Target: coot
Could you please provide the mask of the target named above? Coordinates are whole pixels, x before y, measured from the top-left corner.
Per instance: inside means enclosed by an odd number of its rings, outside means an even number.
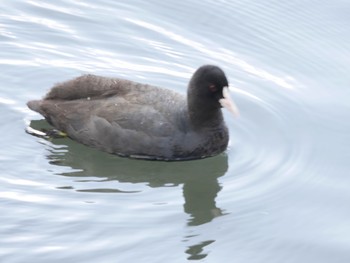
[[[31,109],[43,115],[50,124],[59,130],[65,132],[70,138],[86,145],[91,146],[110,153],[133,158],[171,161],[197,159],[217,155],[226,149],[229,137],[227,128],[224,122],[221,107],[227,107],[232,113],[237,113],[237,107],[229,100],[228,91],[228,81],[224,73],[219,67],[211,65],[203,65],[193,75],[188,86],[187,97],[173,91],[118,78],[110,78],[92,75],[86,75],[55,85],[42,100],[29,101],[27,105]]]

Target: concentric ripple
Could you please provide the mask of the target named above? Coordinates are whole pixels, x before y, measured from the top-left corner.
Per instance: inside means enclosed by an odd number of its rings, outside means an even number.
[[[240,199],[251,198],[261,198],[263,194],[272,192],[276,195],[290,187],[293,182],[308,164],[312,142],[311,136],[307,130],[307,114],[302,105],[293,98],[297,94],[283,90],[275,94],[281,97],[277,100],[269,100],[268,98],[253,96],[249,93],[236,90],[234,95],[239,104],[241,112],[241,117],[237,120],[229,120],[228,122],[231,129],[231,142],[229,150],[229,154],[232,159],[230,163],[229,172],[231,183],[224,186],[235,191],[237,195]],[[303,115],[303,119],[297,117]]]

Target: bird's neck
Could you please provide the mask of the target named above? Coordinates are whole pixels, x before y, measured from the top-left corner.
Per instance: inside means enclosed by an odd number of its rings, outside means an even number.
[[[194,128],[215,128],[221,126],[223,121],[223,116],[220,108],[214,107],[209,106],[211,105],[200,105],[200,102],[194,103],[190,101],[188,103],[188,112],[191,123],[192,124]]]

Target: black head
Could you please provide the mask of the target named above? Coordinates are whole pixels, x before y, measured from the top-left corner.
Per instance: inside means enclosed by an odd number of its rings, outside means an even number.
[[[228,86],[228,81],[225,74],[222,69],[216,66],[212,65],[204,65],[199,68],[193,75],[189,84],[188,95],[188,100],[195,100],[196,102],[201,104],[205,103],[209,107],[216,106],[214,107],[220,108],[219,99],[223,98],[223,88]]]
[[[221,126],[223,119],[221,111],[221,105],[219,100],[223,98],[223,89],[228,86],[228,81],[223,71],[219,67],[211,65],[204,65],[198,69],[193,75],[189,83],[188,91],[187,95],[189,116],[193,125],[199,128],[205,126]]]

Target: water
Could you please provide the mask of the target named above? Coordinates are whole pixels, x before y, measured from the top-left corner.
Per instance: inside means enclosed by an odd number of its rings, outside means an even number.
[[[350,194],[349,187],[350,95],[348,70],[350,63],[349,1],[329,1],[210,1],[98,1],[12,1],[1,2],[0,23],[0,109],[1,113],[0,184],[0,258],[2,262],[181,262],[193,260],[207,262],[350,262]],[[28,110],[25,105],[28,100],[40,98],[55,83],[87,73],[121,77],[169,88],[185,94],[188,79],[197,67],[208,63],[216,64],[224,69],[230,80],[232,94],[240,109],[241,117],[235,120],[225,113],[231,139],[228,150],[219,156],[197,161],[171,163],[131,160],[99,152],[66,139],[56,139],[49,141],[26,134],[25,127],[32,119],[34,127],[46,125],[40,116]]]

